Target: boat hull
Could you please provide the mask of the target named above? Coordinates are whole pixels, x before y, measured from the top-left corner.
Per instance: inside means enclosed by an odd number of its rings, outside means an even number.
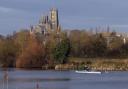
[[[74,71],[77,73],[90,74],[101,74],[101,72],[99,71]]]

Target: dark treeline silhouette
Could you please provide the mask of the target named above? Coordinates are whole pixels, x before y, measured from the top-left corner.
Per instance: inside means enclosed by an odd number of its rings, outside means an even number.
[[[40,34],[30,35],[29,31],[27,30],[23,30],[19,32],[15,32],[13,35],[3,36],[1,34],[0,39],[0,66],[3,67],[8,67],[27,68],[40,68],[45,65],[51,65],[67,63],[68,61],[68,57],[88,58],[127,58],[128,56],[128,46],[127,39],[125,39],[125,41],[123,36],[117,36],[116,32],[107,32],[95,33],[82,30],[62,31],[59,35],[54,32],[53,32],[48,36],[46,37]]]

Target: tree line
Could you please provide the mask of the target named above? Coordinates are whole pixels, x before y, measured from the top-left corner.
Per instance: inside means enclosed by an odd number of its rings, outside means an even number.
[[[122,37],[113,37],[115,33],[111,33],[112,38],[108,45],[107,39],[101,34],[103,33],[91,33],[85,30],[73,30],[69,32],[70,31],[63,31],[58,34],[55,33],[57,32],[51,32],[53,33],[49,34],[46,36],[39,34],[37,34],[31,35],[28,30],[22,30],[19,32],[17,32],[12,35],[4,36],[1,35],[0,38],[0,67],[7,67],[26,68],[40,68],[45,65],[51,65],[59,64],[68,63],[68,57],[88,58],[113,58],[127,58],[128,56],[128,45],[127,40],[125,44],[124,43],[122,39]]]

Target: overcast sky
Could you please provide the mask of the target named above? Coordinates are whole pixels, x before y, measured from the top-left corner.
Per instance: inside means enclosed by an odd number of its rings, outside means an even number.
[[[38,22],[41,15],[46,15],[48,12],[50,8],[54,7],[58,8],[59,12],[59,17],[61,26],[65,29],[80,28],[87,28],[104,27],[109,25],[112,29],[119,31],[126,32],[128,32],[128,0],[0,0],[0,34],[8,34],[13,32],[14,31],[18,31],[23,28],[29,28],[30,25],[36,25]]]

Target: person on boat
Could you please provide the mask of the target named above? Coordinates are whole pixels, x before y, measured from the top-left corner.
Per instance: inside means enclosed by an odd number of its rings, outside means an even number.
[[[84,68],[84,70],[89,71],[90,71],[90,68],[89,67],[85,65]]]

